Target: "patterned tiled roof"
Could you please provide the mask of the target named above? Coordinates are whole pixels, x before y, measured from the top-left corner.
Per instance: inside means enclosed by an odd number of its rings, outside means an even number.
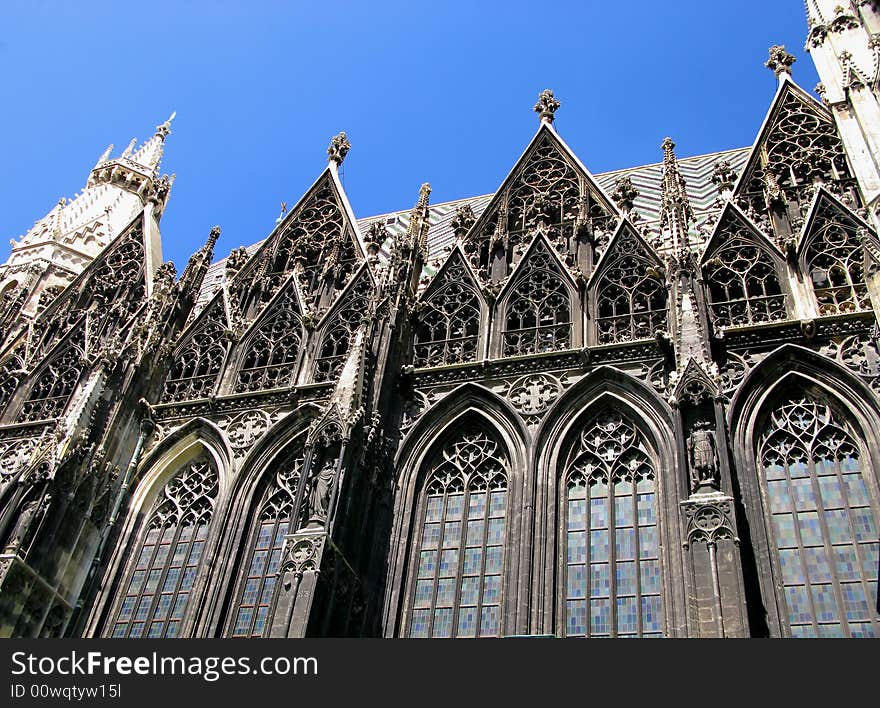
[[[717,211],[718,191],[711,181],[714,165],[721,160],[727,160],[736,173],[741,172],[749,156],[750,148],[737,149],[678,159],[679,169],[686,182],[687,192],[695,218],[695,227],[701,225],[710,213]],[[648,226],[660,221],[661,190],[663,162],[598,174],[593,177],[608,195],[612,192],[616,181],[627,174],[639,193],[634,203],[634,209]],[[488,194],[443,203],[430,205],[428,241],[428,275],[432,275],[438,263],[453,242],[454,232],[451,223],[458,207],[469,204],[478,219],[495,194]],[[358,226],[363,234],[374,222],[383,222],[392,239],[402,236],[406,232],[410,219],[411,208],[359,219]],[[201,309],[221,285],[225,270],[225,258],[211,266],[206,276],[196,309]],[[247,248],[250,255],[261,245],[262,241]]]

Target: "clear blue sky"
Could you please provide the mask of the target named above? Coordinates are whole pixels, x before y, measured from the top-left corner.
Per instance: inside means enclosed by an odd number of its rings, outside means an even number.
[[[345,129],[353,146],[343,167],[346,189],[358,218],[412,206],[422,181],[432,183],[434,203],[494,191],[539,125],[532,109],[540,89],[552,88],[562,103],[555,126],[593,173],[660,161],[663,136],[674,137],[681,157],[752,144],[775,89],[774,75],[763,66],[769,45],[782,42],[796,57],[794,80],[811,91],[819,79],[803,48],[806,26],[802,0],[660,1],[650,0],[375,2],[164,1],[132,2],[4,0],[0,26],[0,155],[0,260],[8,256],[8,239],[20,236],[60,198],[78,192],[101,151],[112,141],[120,152],[133,136],[143,141],[175,109],[178,114],[166,147],[164,168],[178,176],[162,224],[164,255],[181,267],[216,223],[223,229],[216,256],[264,238],[273,227],[282,199],[293,205],[325,166],[329,137]]]

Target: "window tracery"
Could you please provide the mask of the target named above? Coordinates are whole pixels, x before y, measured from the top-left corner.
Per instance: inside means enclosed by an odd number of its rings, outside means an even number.
[[[273,482],[266,491],[255,522],[243,568],[248,569],[238,592],[232,636],[251,637],[264,636],[273,593],[286,535],[292,531],[291,524],[298,483],[304,458],[300,448],[282,460],[276,469]]]
[[[572,347],[572,307],[568,288],[559,274],[557,265],[545,244],[539,241],[527,257],[527,261],[521,264],[515,285],[506,305],[503,339],[503,356],[513,356],[563,350]]]
[[[163,391],[162,402],[185,401],[211,397],[227,352],[227,332],[222,295],[218,295],[204,314],[202,321],[190,336],[185,346],[176,354]]]
[[[121,590],[121,600],[114,616],[112,627],[112,637],[178,637],[200,567],[218,492],[218,477],[215,463],[205,452],[183,467],[164,487],[154,504],[131,561],[130,568]]]
[[[2,414],[14,395],[20,384],[23,373],[24,364],[22,359],[23,349],[19,346],[7,359],[0,368],[0,414]]]
[[[772,536],[780,571],[784,606],[791,632],[794,637],[880,637],[880,615],[877,608],[878,547],[877,514],[872,508],[866,478],[871,468],[862,457],[859,445],[845,424],[827,402],[807,394],[798,394],[786,400],[771,412],[767,430],[759,442],[758,454]]]
[[[46,420],[58,417],[63,411],[78,384],[82,371],[85,333],[82,323],[60,351],[52,356],[46,364],[34,377],[34,382],[18,416],[18,422]]]
[[[273,311],[258,325],[255,331],[248,339],[235,386],[235,392],[261,391],[288,386],[292,380],[301,342],[302,323],[294,290],[289,286],[272,307]]]
[[[646,256],[642,245],[634,235],[626,231],[610,246],[611,250],[605,254],[607,266],[603,267],[604,272],[598,283],[596,292],[598,341],[601,345],[653,338],[656,332],[667,328],[667,291],[658,264]]]
[[[721,245],[707,262],[705,270],[709,293],[710,311],[714,322],[718,327],[739,326],[787,319],[786,300],[781,287],[779,275],[773,260],[769,254],[749,237],[748,229],[741,223],[733,222],[723,231],[724,237]]]
[[[657,517],[657,482],[655,468],[642,434],[630,420],[617,412],[609,410],[592,417],[582,429],[563,476],[562,498],[564,510],[561,528],[566,540],[563,571],[565,619],[566,636],[602,637],[621,636],[660,637],[663,632],[662,584]]]
[[[319,382],[332,380],[338,376],[342,368],[358,327],[364,316],[368,312],[372,283],[365,270],[350,292],[345,295],[345,299],[332,318],[322,338],[315,364],[314,381]]]
[[[419,318],[415,333],[413,362],[416,367],[425,367],[474,361],[477,357],[477,349],[480,325],[480,303],[478,295],[469,285],[471,279],[464,264],[457,259],[454,263],[449,263],[444,273],[442,284],[434,288],[422,304],[424,309]]]
[[[411,637],[476,637],[499,636],[502,630],[502,573],[504,565],[508,486],[506,463],[496,442],[478,428],[468,428],[444,447],[439,460],[427,476],[422,492],[412,561],[411,618],[407,634]]]

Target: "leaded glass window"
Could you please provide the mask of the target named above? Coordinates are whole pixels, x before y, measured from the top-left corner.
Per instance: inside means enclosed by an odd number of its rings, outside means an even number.
[[[772,411],[766,433],[759,444],[759,457],[766,504],[781,577],[783,605],[792,635],[796,637],[880,637],[880,614],[878,610],[878,548],[877,515],[871,504],[866,478],[870,471],[855,440],[842,420],[825,401],[805,394],[790,398]]]
[[[480,324],[480,303],[478,295],[469,283],[470,277],[464,264],[457,256],[453,255],[454,261],[449,263],[441,276],[442,282],[437,286],[433,286],[421,304],[422,308],[415,331],[413,364],[418,367],[425,367],[474,361],[477,357],[477,348]]]
[[[539,242],[530,253],[516,276],[517,280],[506,306],[503,340],[503,352],[505,356],[523,355],[569,349],[572,345],[572,309],[569,291],[560,275],[555,261],[544,242]]]
[[[258,391],[284,387],[290,385],[294,372],[300,344],[302,324],[294,291],[289,287],[272,306],[273,310],[258,326],[248,339],[235,387],[236,392]]]
[[[272,485],[268,488],[256,519],[245,561],[246,574],[238,591],[232,636],[245,637],[257,637],[264,636],[286,535],[290,532],[292,514],[302,463],[302,453],[298,453],[279,464]]]
[[[564,563],[563,572],[566,637],[659,637],[663,635],[663,611],[657,516],[657,484],[655,468],[642,434],[630,420],[615,411],[606,411],[594,417],[582,428],[564,475],[563,504]]]
[[[154,504],[133,554],[128,573],[121,587],[122,596],[114,615],[112,637],[174,637],[178,636],[200,567],[208,535],[218,489],[218,478],[215,464],[205,453],[184,466],[165,486]]]
[[[597,321],[598,340],[600,344],[608,344],[653,338],[658,331],[665,330],[667,326],[667,292],[658,264],[645,255],[643,246],[633,233],[625,230],[610,247],[604,258],[604,272],[598,283],[596,294],[598,314]]]
[[[500,636],[502,629],[502,573],[504,565],[508,491],[506,467],[496,442],[479,429],[470,429],[443,448],[440,460],[428,475],[419,510],[420,519],[411,566],[412,571],[410,637],[483,637]]]

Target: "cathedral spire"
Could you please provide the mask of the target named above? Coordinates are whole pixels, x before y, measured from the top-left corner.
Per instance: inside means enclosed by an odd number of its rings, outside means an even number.
[[[176,116],[176,110],[169,117],[166,121],[156,127],[154,135],[147,141],[134,153],[129,157],[132,161],[145,167],[155,175],[157,175],[163,154],[165,138],[171,133],[171,122]]]
[[[214,226],[211,230],[208,238],[202,248],[192,255],[180,279],[180,289],[184,294],[188,294],[195,298],[198,294],[201,288],[203,280],[212,261],[214,248],[221,233],[220,226]]]
[[[674,152],[675,144],[671,138],[666,137],[661,145],[664,152],[663,171],[661,190],[661,226],[670,236],[671,242],[676,252],[681,248],[688,246],[688,234],[690,225],[694,217],[686,190],[686,183],[680,172],[676,156]]]

